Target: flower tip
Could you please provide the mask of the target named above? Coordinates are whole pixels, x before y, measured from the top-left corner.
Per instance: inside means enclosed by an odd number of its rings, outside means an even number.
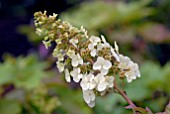
[[[116,40],[114,43],[115,49],[117,53],[119,52],[119,48],[116,42]]]

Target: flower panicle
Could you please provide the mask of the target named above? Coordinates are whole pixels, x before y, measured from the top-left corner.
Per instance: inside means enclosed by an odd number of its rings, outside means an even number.
[[[83,93],[83,97],[86,103],[91,107],[95,106],[95,99],[96,93],[103,95],[108,91],[114,88],[114,82],[116,74],[121,74],[119,78],[126,78],[128,82],[130,82],[138,77],[140,77],[140,73],[138,68],[138,64],[134,63],[130,58],[119,53],[119,48],[115,41],[114,48],[107,42],[104,36],[99,37],[95,36],[88,36],[87,32],[83,26],[79,29],[73,26],[67,22],[56,19],[57,15],[56,13],[51,16],[47,16],[45,10],[44,13],[40,12],[36,12],[34,15],[35,19],[36,33],[40,36],[44,38],[43,42],[46,48],[50,47],[52,42],[56,42],[56,46],[53,52],[53,56],[57,58],[57,62],[56,62],[58,69],[60,73],[65,73],[65,78],[67,82],[71,82],[71,78],[75,83],[80,82],[82,89]]]

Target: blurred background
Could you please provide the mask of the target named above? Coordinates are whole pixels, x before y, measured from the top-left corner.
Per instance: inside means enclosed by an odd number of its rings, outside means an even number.
[[[120,52],[132,58],[135,62],[139,63],[142,77],[127,85],[125,90],[130,98],[139,106],[144,107],[149,107],[154,112],[163,111],[170,98],[170,46],[170,0],[1,0],[0,3],[0,80],[0,114],[132,114],[132,112],[121,107],[127,106],[127,104],[119,95],[111,93],[103,97],[98,97],[96,101],[96,105],[94,109],[89,108],[83,100],[81,89],[77,84],[73,83],[69,84],[65,82],[63,74],[59,74],[55,65],[55,59],[51,56],[51,52],[54,46],[47,50],[44,47],[41,41],[43,39],[35,34],[34,20],[33,16],[34,12],[46,10],[48,14],[57,13],[60,19],[67,21],[77,27],[84,26],[88,31],[88,35],[104,35],[109,43],[113,45],[116,40],[120,48]]]

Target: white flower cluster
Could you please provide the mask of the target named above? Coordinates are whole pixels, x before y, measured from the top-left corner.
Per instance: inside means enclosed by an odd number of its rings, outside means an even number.
[[[75,83],[81,82],[80,83],[83,93],[83,97],[86,103],[91,107],[95,106],[95,99],[97,94],[103,95],[114,87],[114,81],[118,78],[115,78],[116,74],[124,74],[120,77],[126,78],[128,82],[130,82],[138,77],[140,77],[140,73],[137,64],[131,61],[131,59],[119,53],[119,48],[115,41],[114,48],[109,44],[102,35],[101,38],[94,36],[89,37],[86,30],[82,27],[79,29],[74,27],[70,24],[66,22],[59,20],[56,21],[56,14],[48,17],[44,11],[44,13],[40,12],[36,12],[34,15],[35,17],[36,33],[44,38],[43,42],[47,49],[53,41],[57,44],[53,52],[53,56],[57,58],[57,62],[56,62],[58,69],[60,73],[64,72],[66,81],[71,82],[72,78]]]

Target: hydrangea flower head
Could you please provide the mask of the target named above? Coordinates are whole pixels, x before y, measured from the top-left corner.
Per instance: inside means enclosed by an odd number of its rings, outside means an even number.
[[[66,81],[70,83],[73,78],[73,81],[77,83],[80,82],[83,94],[83,97],[88,106],[93,107],[95,106],[95,101],[96,95],[103,95],[110,90],[114,88],[114,82],[118,79],[122,78],[127,80],[128,83],[134,80],[138,77],[140,77],[140,73],[139,71],[138,64],[133,62],[130,58],[119,53],[119,48],[116,42],[114,43],[114,47],[107,42],[104,36],[99,37],[95,36],[88,36],[86,29],[82,26],[79,28],[74,27],[69,23],[65,21],[57,20],[56,17],[56,13],[51,16],[47,16],[45,11],[44,13],[40,12],[37,12],[34,14],[35,18],[36,33],[40,36],[44,38],[43,42],[46,48],[48,48],[52,45],[52,41],[56,43],[56,47],[53,51],[53,56],[57,58],[57,67],[60,73],[64,73]],[[121,74],[124,76],[117,76]]]

